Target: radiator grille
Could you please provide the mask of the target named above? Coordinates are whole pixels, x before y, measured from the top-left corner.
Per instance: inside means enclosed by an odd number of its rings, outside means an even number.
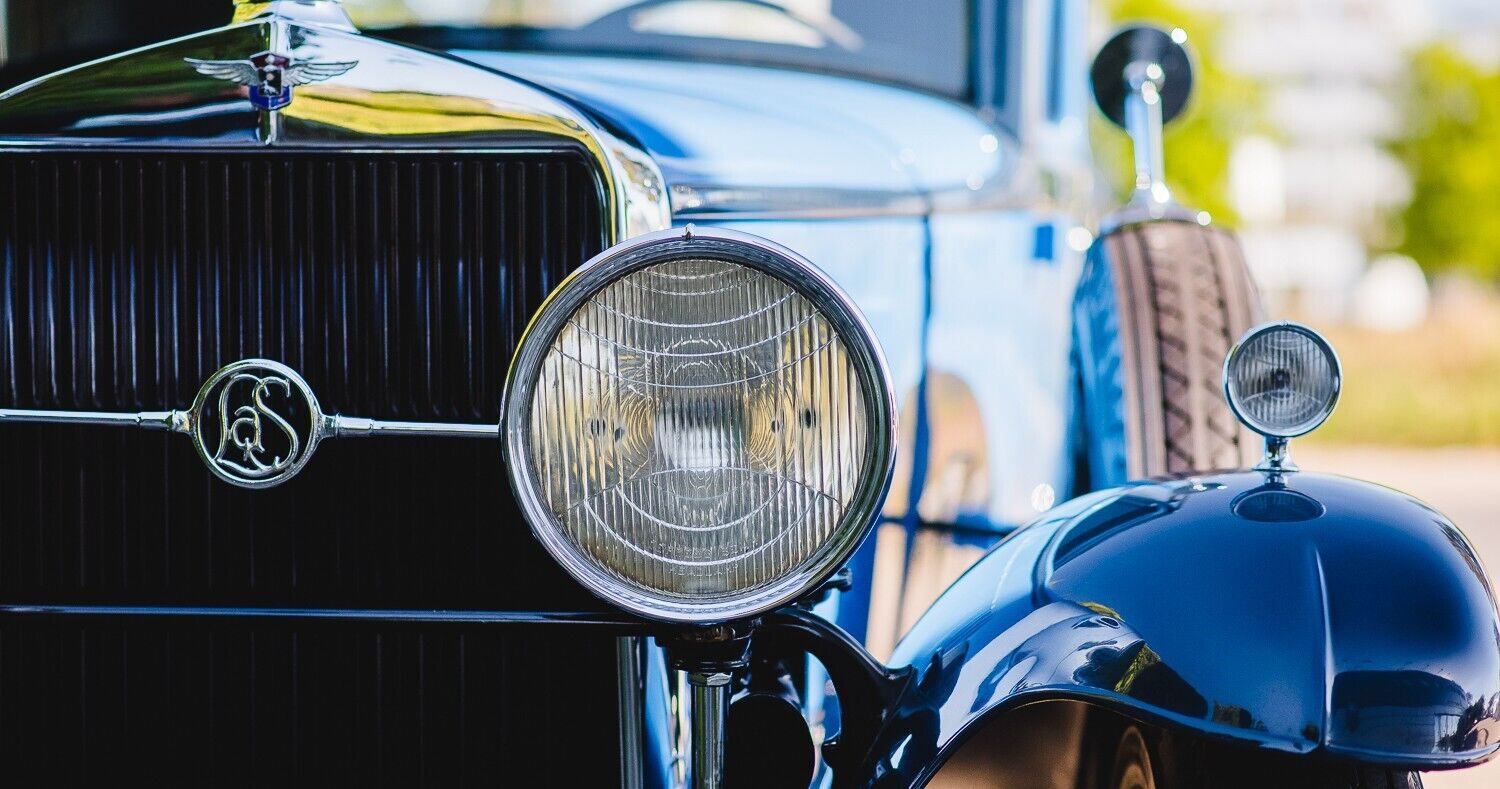
[[[0,630],[0,751],[8,786],[433,786],[619,786],[619,756],[611,646],[595,635],[575,631],[414,629],[333,624],[303,627],[122,624],[71,626],[8,622]]]
[[[184,408],[213,370],[240,358],[281,360],[304,375],[328,413],[406,420],[497,421],[503,377],[518,335],[549,289],[604,243],[600,188],[588,161],[572,153],[371,155],[268,152],[255,154],[15,153],[0,154],[0,406],[131,411]],[[74,776],[79,763],[147,765],[168,782],[264,783],[293,775],[385,784],[448,780],[569,753],[590,784],[612,782],[614,674],[609,636],[332,625],[218,627],[202,623],[142,626],[139,622],[41,626],[11,616],[0,629],[0,740],[11,758],[46,746]],[[359,439],[327,442],[297,479],[269,491],[243,491],[213,479],[185,437],[109,428],[26,425],[0,429],[0,596],[6,603],[324,608],[598,610],[602,605],[571,582],[535,543],[509,495],[496,440]],[[566,675],[562,697],[543,691]],[[582,704],[592,705],[589,723],[575,720]]]
[[[503,377],[518,334],[552,285],[603,245],[597,186],[584,160],[570,156],[474,157],[262,155],[206,159],[181,156],[11,156],[0,157],[0,399],[16,407],[131,411],[186,407],[211,372],[239,358],[270,357],[302,372],[328,413],[411,420],[497,421]],[[495,440],[353,439],[326,443],[302,475],[277,490],[246,492],[214,480],[184,437],[104,427],[8,426],[1,435],[7,472],[0,484],[7,526],[0,535],[0,590],[12,601],[402,608],[570,608],[594,606],[543,557],[509,498]]]

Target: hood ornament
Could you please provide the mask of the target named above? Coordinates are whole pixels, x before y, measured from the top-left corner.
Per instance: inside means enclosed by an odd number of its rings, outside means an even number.
[[[9,423],[44,423],[135,427],[187,435],[210,472],[223,481],[247,489],[271,488],[289,481],[305,467],[323,439],[384,436],[471,438],[499,438],[498,424],[464,424],[397,422],[324,414],[309,384],[295,371],[281,363],[263,359],[247,359],[230,364],[210,376],[187,411],[119,413],[0,409],[0,426]]]
[[[294,87],[327,80],[342,75],[358,65],[358,61],[331,61],[297,60],[289,56],[266,50],[243,60],[206,60],[185,57],[184,61],[201,74],[248,87],[249,103],[262,110],[274,111],[283,109],[292,102]]]

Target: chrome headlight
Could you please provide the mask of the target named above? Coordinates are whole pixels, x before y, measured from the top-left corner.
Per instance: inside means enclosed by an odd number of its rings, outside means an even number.
[[[782,605],[811,590],[847,559],[872,525],[892,467],[894,407],[886,367],[872,333],[850,301],[815,267],[789,250],[747,234],[691,229],[652,234],[605,251],[563,282],[538,312],[521,341],[507,383],[503,428],[507,467],[518,499],[540,541],[571,575],[604,599],[644,616],[673,621],[711,622],[747,616]]]
[[[1226,398],[1232,410],[1245,425],[1264,436],[1274,439],[1294,438],[1314,430],[1330,416],[1336,406],[1341,386],[1341,370],[1339,360],[1328,342],[1311,328],[1292,322],[1277,322],[1258,327],[1247,333],[1228,354],[1223,375]]]

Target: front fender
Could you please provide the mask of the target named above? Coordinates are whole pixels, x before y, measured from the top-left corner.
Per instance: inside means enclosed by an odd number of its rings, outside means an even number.
[[[871,751],[867,773],[883,786],[921,785],[956,747],[991,716],[1032,701],[1061,698],[1084,699],[1163,725],[1294,753],[1324,752],[1346,759],[1425,770],[1486,760],[1500,745],[1500,628],[1489,583],[1469,541],[1441,514],[1415,499],[1378,486],[1333,476],[1297,472],[1277,479],[1261,472],[1237,472],[1189,479],[1145,482],[1090,495],[1061,506],[1005,540],[944,594],[896,649],[891,667],[909,666],[914,677]]]

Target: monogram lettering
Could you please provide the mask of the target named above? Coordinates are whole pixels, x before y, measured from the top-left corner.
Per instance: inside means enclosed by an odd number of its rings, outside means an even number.
[[[328,424],[310,387],[295,371],[275,361],[254,359],[237,362],[215,373],[199,392],[186,422],[199,452],[211,472],[226,482],[246,488],[267,488],[283,484],[299,473],[316,449]]]
[[[219,414],[220,434],[218,447],[212,461],[232,474],[253,480],[265,479],[282,473],[294,464],[301,450],[302,441],[287,419],[266,403],[273,389],[280,389],[284,401],[292,396],[293,388],[290,380],[279,376],[258,376],[247,373],[237,373],[224,384],[219,397]],[[277,447],[286,454],[267,450],[265,430],[268,422],[285,437],[286,447]]]

